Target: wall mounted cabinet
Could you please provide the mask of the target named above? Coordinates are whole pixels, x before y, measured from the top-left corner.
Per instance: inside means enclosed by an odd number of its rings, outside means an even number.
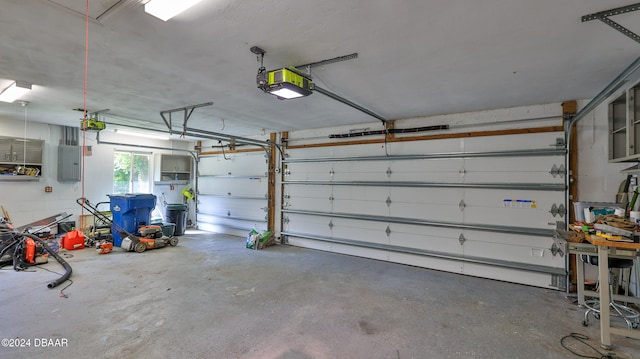
[[[31,180],[39,178],[42,171],[42,163],[44,144],[43,140],[28,139],[22,138],[0,137],[0,179],[5,180]]]
[[[191,180],[191,169],[192,157],[190,156],[160,154],[162,155],[156,156],[154,180],[157,183],[176,183],[176,181],[183,183],[187,182]]]
[[[609,162],[637,162],[640,158],[640,97],[640,84],[629,89],[609,103],[608,108],[609,138]]]

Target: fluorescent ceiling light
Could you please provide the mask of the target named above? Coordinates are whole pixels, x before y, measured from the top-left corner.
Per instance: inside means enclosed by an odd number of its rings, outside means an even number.
[[[146,3],[144,8],[145,12],[158,18],[164,21],[166,21],[193,6],[202,0],[151,0]]]
[[[31,84],[20,82],[14,82],[1,93],[0,94],[0,101],[13,103],[13,102],[27,93],[31,90]]]
[[[169,140],[170,138],[169,134],[162,136],[164,135],[159,135],[139,132],[135,132],[118,129],[115,129],[114,132],[121,135],[132,136],[148,138],[154,139]]]

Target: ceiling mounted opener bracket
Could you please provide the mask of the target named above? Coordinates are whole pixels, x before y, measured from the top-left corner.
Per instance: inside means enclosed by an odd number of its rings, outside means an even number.
[[[587,15],[582,16],[582,22],[594,20],[599,20],[620,32],[630,38],[639,43],[640,43],[640,36],[618,23],[614,21],[609,18],[611,16],[622,14],[634,11],[640,10],[640,2],[635,4],[629,5],[595,13]]]
[[[187,124],[188,120],[193,112],[196,108],[208,106],[213,105],[213,101],[201,104],[183,107],[169,110],[161,111],[160,114],[165,124],[168,128],[171,135],[173,133],[172,128],[172,113],[182,111],[184,112],[183,123],[183,129],[182,136],[186,132]],[[164,116],[168,114],[168,118]]]

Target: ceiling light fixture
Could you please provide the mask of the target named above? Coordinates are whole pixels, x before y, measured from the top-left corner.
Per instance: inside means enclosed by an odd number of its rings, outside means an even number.
[[[174,0],[149,0],[144,6],[145,12],[162,20],[166,21],[188,9],[201,1],[202,0],[182,0],[178,1]]]
[[[130,136],[140,137],[154,139],[165,140],[169,140],[171,139],[169,134],[164,135],[139,132],[130,131],[119,129],[114,129],[114,133],[121,135]]]
[[[0,101],[12,103],[13,102],[27,93],[31,90],[32,85],[28,83],[15,81],[8,87],[3,90],[0,94]]]

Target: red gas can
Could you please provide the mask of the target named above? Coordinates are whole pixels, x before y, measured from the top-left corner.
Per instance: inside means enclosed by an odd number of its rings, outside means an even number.
[[[70,250],[83,249],[84,247],[85,237],[81,231],[77,230],[72,230],[66,234],[62,238],[62,242],[61,244],[64,249]]]

